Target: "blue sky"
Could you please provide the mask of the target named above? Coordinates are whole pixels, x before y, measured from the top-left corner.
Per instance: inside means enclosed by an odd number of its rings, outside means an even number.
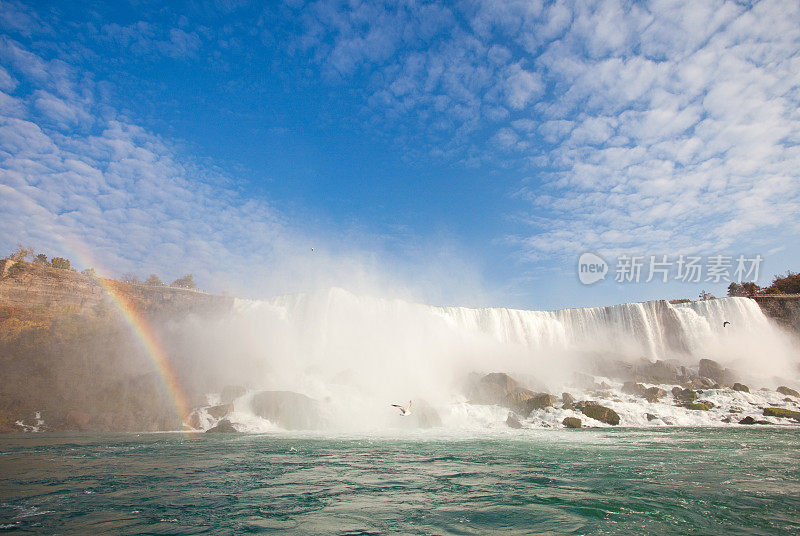
[[[761,282],[800,263],[800,9],[796,2],[356,2],[314,2],[94,3],[2,2],[0,10],[0,248],[10,252],[20,243],[116,274],[157,272],[167,281],[191,271],[202,288],[253,297],[339,285],[356,291],[402,296],[433,303],[548,308],[607,304],[664,297],[695,297],[702,288],[723,294],[726,282],[615,283],[613,261],[620,255],[762,255]],[[590,286],[580,285],[575,269],[579,254],[597,252],[612,265],[609,278]]]

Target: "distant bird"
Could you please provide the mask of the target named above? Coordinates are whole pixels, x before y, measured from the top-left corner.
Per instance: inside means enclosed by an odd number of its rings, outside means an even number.
[[[397,408],[401,411],[401,416],[409,416],[411,413],[411,409],[412,403],[413,402],[409,401],[408,405],[405,407],[396,404],[392,404],[392,406]]]
[[[723,323],[723,327],[725,327],[731,323],[728,321],[724,321]]]
[[[313,251],[314,253],[314,248],[313,247],[310,248],[312,253]]]

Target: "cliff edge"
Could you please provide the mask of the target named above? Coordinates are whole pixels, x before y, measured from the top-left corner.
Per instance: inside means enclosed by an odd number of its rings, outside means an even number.
[[[84,312],[91,312],[102,306],[111,304],[112,297],[109,291],[122,296],[138,310],[145,313],[167,312],[171,313],[214,312],[229,310],[233,304],[233,298],[205,293],[200,291],[166,286],[155,286],[125,283],[110,279],[100,279],[69,270],[4,259],[0,263],[0,305],[14,307],[36,307],[50,309],[74,308]]]

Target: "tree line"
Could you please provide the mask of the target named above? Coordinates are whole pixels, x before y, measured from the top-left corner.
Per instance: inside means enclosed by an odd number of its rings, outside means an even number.
[[[728,288],[728,296],[735,296],[751,297],[761,295],[800,294],[800,273],[796,273],[789,271],[784,275],[776,275],[770,285],[766,287],[762,287],[752,282],[738,283],[732,282]]]
[[[29,262],[37,266],[49,267],[73,271],[77,271],[71,264],[70,260],[62,257],[52,257],[48,259],[47,255],[43,253],[37,253],[31,248],[27,248],[22,246],[18,246],[17,250],[7,258],[15,261],[15,265],[9,270],[12,274],[24,268],[24,263]],[[167,286],[157,274],[151,274],[142,282],[137,275],[132,273],[126,273],[120,278],[121,282],[133,284],[142,284],[150,286]],[[175,288],[196,289],[197,287],[192,274],[185,274],[168,285]],[[95,270],[91,267],[82,271],[81,273],[92,277],[96,277]]]

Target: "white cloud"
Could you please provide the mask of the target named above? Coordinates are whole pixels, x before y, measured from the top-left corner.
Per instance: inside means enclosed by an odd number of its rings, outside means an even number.
[[[769,240],[786,241],[798,233],[800,205],[800,7],[799,3],[764,0],[750,5],[722,0],[700,3],[685,0],[544,2],[461,2],[448,7],[414,3],[319,1],[291,8],[305,32],[286,48],[342,90],[363,97],[366,130],[391,133],[400,150],[477,167],[492,181],[516,175],[530,180],[506,183],[524,209],[513,220],[520,223],[509,239],[527,259],[572,254],[589,248],[664,253],[743,247],[752,249]],[[147,251],[147,228],[163,230],[153,256],[188,255],[187,244],[195,244],[198,260],[210,253],[197,237],[204,234],[226,254],[250,247],[234,231],[251,238],[245,215],[262,223],[265,248],[275,247],[269,237],[283,235],[283,223],[270,206],[247,203],[230,188],[216,189],[211,171],[190,164],[173,147],[111,111],[101,116],[98,88],[67,61],[34,54],[8,37],[0,37],[0,112],[0,147],[5,169],[2,184],[14,190],[14,198],[53,215],[45,229],[100,228],[105,219],[119,226],[93,237],[97,246],[128,240],[132,251]],[[99,31],[105,38],[136,54],[190,57],[202,50],[206,34],[142,21],[127,26],[108,24]],[[20,17],[18,27],[42,24]],[[219,228],[208,224],[212,219],[227,224]],[[41,226],[30,231],[46,236]]]
[[[114,23],[103,25],[100,31],[100,35],[109,42],[115,43],[132,53],[142,56],[161,55],[176,59],[195,57],[202,46],[202,40],[197,32],[188,32],[180,28],[166,28],[144,21],[139,21],[126,26]]]
[[[508,104],[512,109],[519,110],[527,106],[534,99],[542,93],[544,86],[540,76],[536,73],[524,70],[517,64],[509,69],[506,81],[506,99]]]
[[[313,11],[328,13],[314,30],[317,50],[324,51],[386,31],[380,55],[360,50],[342,73],[347,74],[356,65],[380,74],[370,108],[390,122],[416,117],[420,122],[456,131],[431,153],[456,161],[508,166],[510,151],[518,154],[518,165],[550,170],[515,190],[531,202],[532,234],[513,237],[525,256],[540,258],[543,252],[568,254],[588,248],[630,248],[665,252],[755,246],[766,237],[791,236],[800,223],[800,181],[790,179],[800,169],[797,146],[800,136],[800,3],[765,0],[749,7],[723,0],[700,4],[683,0],[655,0],[642,5],[612,1],[555,2],[547,6],[534,2],[467,2],[458,5],[456,19],[464,19],[413,51],[386,24],[413,21],[393,8],[371,3],[371,13],[339,3],[315,2]],[[330,57],[320,51],[316,58],[324,65]]]

